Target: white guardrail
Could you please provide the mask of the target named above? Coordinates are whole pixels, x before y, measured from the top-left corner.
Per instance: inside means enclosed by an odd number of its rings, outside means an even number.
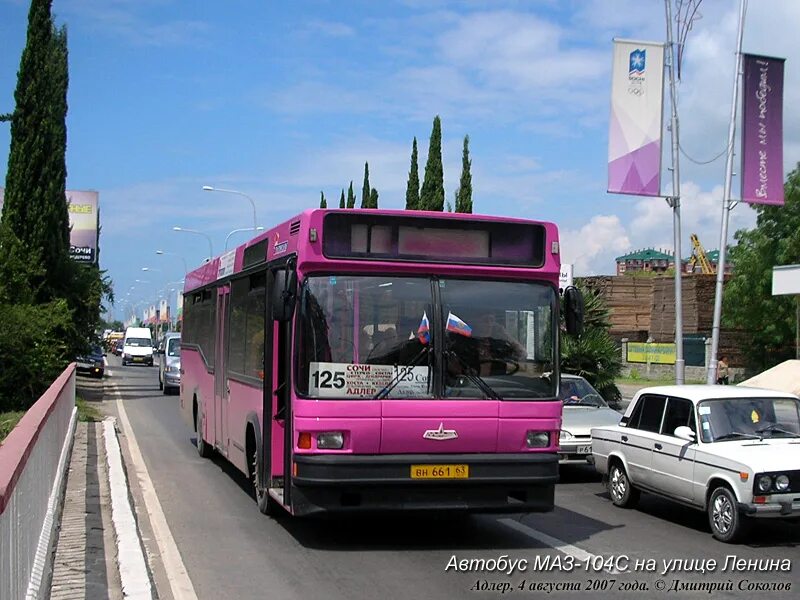
[[[55,528],[62,503],[65,472],[72,446],[76,420],[75,395],[75,363],[69,365],[50,387],[28,411],[0,446],[0,599],[42,598],[48,593]]]

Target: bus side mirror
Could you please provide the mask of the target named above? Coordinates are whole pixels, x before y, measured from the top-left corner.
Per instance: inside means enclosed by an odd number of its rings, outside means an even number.
[[[569,286],[564,291],[564,303],[566,330],[570,335],[578,335],[583,332],[584,312],[584,299],[579,289],[573,286]]]
[[[281,322],[285,322],[290,320],[293,314],[296,297],[296,291],[297,279],[296,272],[292,266],[287,266],[275,271],[273,288],[272,289],[272,312],[273,320]]]

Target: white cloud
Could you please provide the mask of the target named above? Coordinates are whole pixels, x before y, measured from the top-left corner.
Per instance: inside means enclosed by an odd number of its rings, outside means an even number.
[[[624,226],[617,215],[596,215],[591,218],[589,222],[577,230],[562,230],[560,234],[562,262],[575,264],[574,274],[578,276],[601,274],[614,272],[614,258],[631,248],[631,243]]]

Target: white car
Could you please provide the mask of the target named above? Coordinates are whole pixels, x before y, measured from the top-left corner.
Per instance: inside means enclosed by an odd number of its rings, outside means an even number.
[[[740,539],[757,519],[768,517],[789,519],[800,517],[800,398],[790,394],[771,390],[733,386],[685,385],[646,388],[638,391],[618,426],[592,428],[592,448],[596,469],[604,476],[612,502],[619,507],[632,507],[638,500],[640,491],[654,493],[707,512],[713,535],[723,542],[733,542]]]
[[[559,397],[563,401],[562,424],[559,441],[559,453],[560,463],[571,463],[584,464],[592,462],[592,445],[591,428],[619,424],[622,414],[610,408],[596,389],[591,386],[582,376],[562,374]]]

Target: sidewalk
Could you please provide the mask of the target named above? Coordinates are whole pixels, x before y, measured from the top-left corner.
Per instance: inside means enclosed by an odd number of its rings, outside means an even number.
[[[108,484],[108,475],[105,457],[102,423],[78,422],[76,429],[74,443],[69,465],[63,510],[57,535],[50,593],[49,597],[53,600],[87,599],[92,600],[121,600],[123,596],[117,564],[115,537],[111,519],[111,503]]]

